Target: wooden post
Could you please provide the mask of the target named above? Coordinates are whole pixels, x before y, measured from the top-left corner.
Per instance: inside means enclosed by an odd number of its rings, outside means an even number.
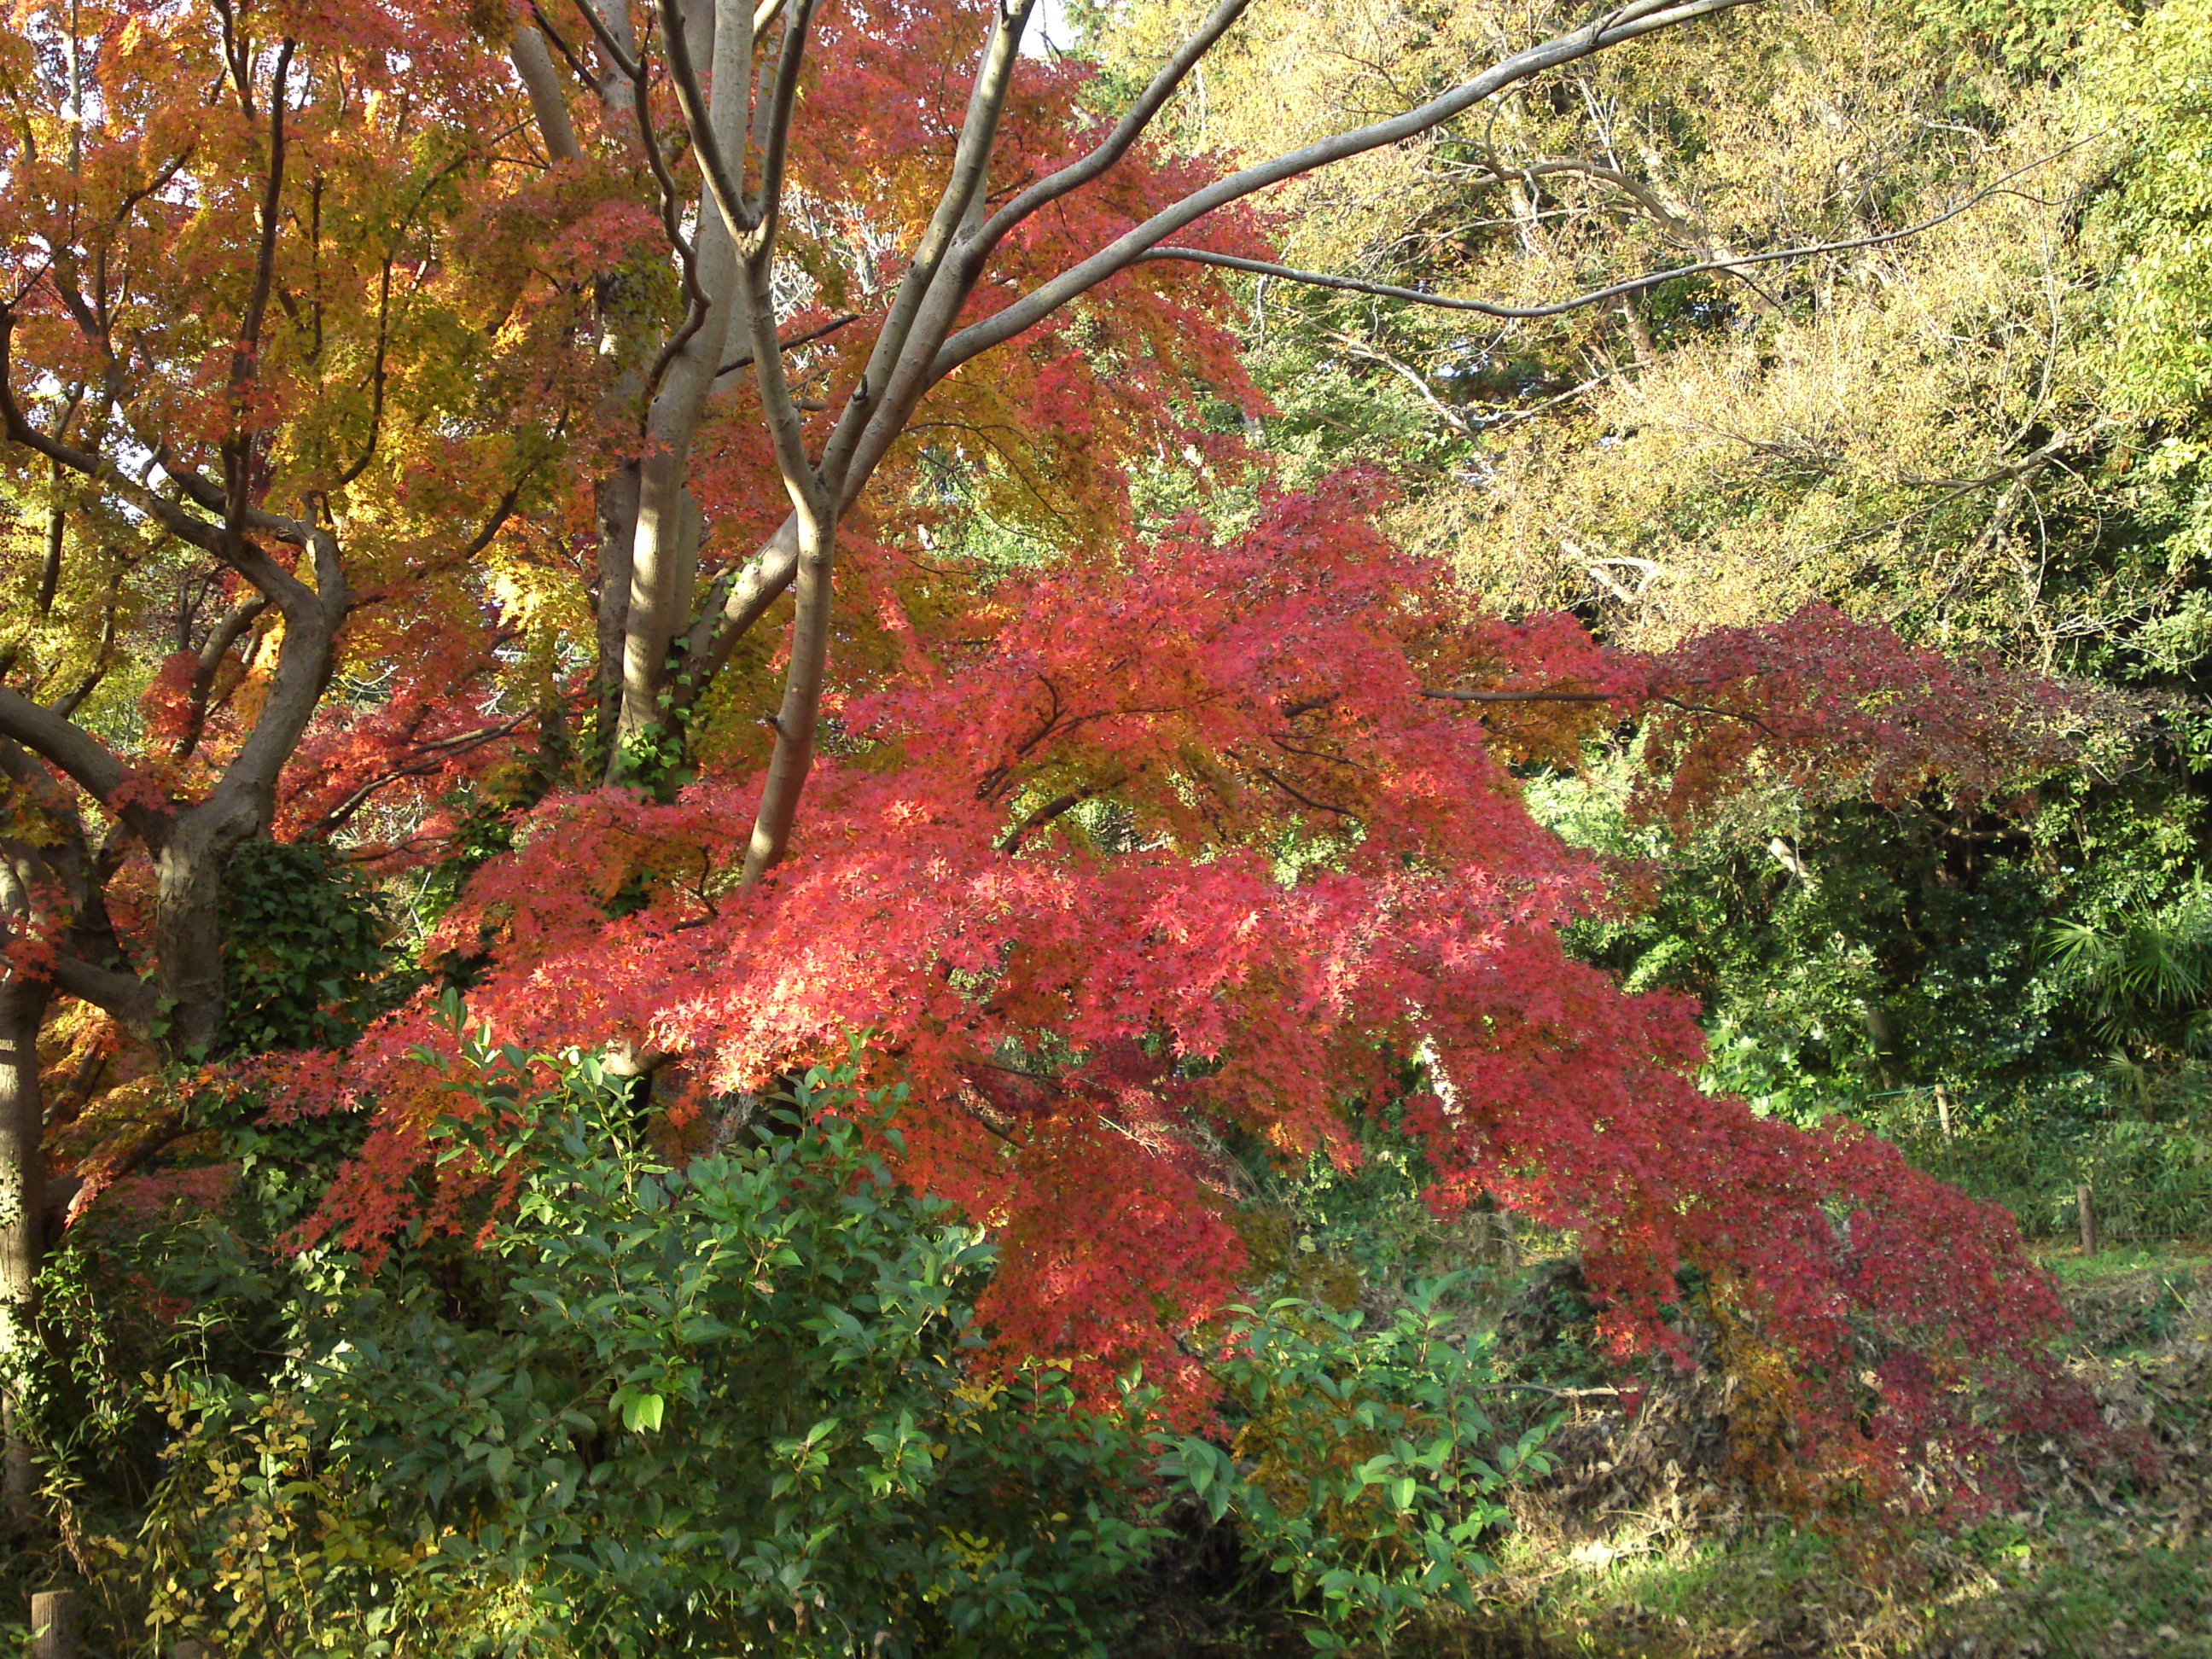
[[[75,1593],[70,1589],[35,1593],[31,1596],[31,1622],[33,1632],[32,1659],[81,1659],[82,1652],[78,1642]]]
[[[2097,1255],[2099,1241],[2091,1188],[2087,1184],[2080,1184],[2076,1189],[2077,1213],[2079,1223],[2081,1250],[2085,1257]]]
[[[1933,1095],[1937,1109],[1940,1128],[1942,1138],[1948,1142],[1953,1139],[1954,1133],[1950,1105],[1946,1087],[1942,1082],[1933,1086]]]

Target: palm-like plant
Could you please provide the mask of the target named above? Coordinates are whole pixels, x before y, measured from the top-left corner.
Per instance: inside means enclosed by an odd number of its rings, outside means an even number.
[[[2121,1088],[2148,1109],[2180,1085],[2186,1089],[2212,1051],[2212,890],[2200,875],[2175,899],[2164,905],[2140,909],[2103,928],[2079,920],[2057,922],[2045,931],[2045,953],[2061,982],[2087,1013],[2099,1038],[2107,1048],[2106,1068]]]

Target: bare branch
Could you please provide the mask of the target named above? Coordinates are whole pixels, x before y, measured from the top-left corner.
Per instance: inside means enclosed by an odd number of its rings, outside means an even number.
[[[1439,397],[1425,375],[1406,362],[1350,334],[1338,331],[1328,337],[1357,356],[1388,368],[1404,379],[1437,416],[1463,435],[1473,435],[1474,427],[1463,412]]]
[[[1291,178],[1427,132],[1522,80],[1629,40],[1754,3],[1759,0],[1635,0],[1579,29],[1512,56],[1452,91],[1389,119],[1339,133],[1223,178],[1165,209],[1009,307],[952,336],[937,355],[929,376],[933,380],[979,353],[1024,331],[1186,227],[1219,208]]]
[[[1271,262],[1202,250],[1170,246],[1151,248],[1134,255],[1131,262],[1154,259],[1192,262],[1331,289],[1405,301],[1439,309],[1471,312],[1504,319],[1532,319],[1557,316],[1612,299],[1639,293],[1668,281],[1704,274],[1731,271],[1739,266],[1788,261],[1884,245],[1914,237],[1955,218],[2002,190],[2012,180],[2090,142],[2086,138],[2023,165],[1930,217],[1899,229],[1861,237],[1705,260],[1662,270],[1540,306],[1511,307],[1479,300],[1453,297],[1353,277],[1306,271]]]
[[[1105,173],[1130,151],[1184,79],[1226,32],[1240,19],[1251,0],[1220,0],[1197,30],[1161,68],[1101,143],[1085,156],[1024,189],[986,222],[976,240],[985,250],[994,246],[1011,230],[1039,210]]]
[[[846,313],[793,336],[779,337],[778,350],[787,353],[817,341],[860,319],[860,313]],[[716,369],[716,378],[753,365],[756,357],[750,348]]]

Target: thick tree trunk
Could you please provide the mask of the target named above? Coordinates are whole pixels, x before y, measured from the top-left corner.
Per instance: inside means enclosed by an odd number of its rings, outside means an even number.
[[[52,989],[46,984],[12,975],[0,985],[0,1522],[18,1536],[31,1530],[36,1520],[36,1491],[21,1392],[34,1349],[37,1309],[36,1281],[44,1247],[45,1183],[37,1036]]]
[[[678,611],[695,584],[700,520],[686,485],[690,453],[733,328],[741,341],[749,335],[735,229],[710,199],[702,197],[695,239],[694,276],[707,304],[699,325],[668,366],[647,415],[645,453],[641,460],[622,662],[618,741],[607,758],[610,781],[620,781],[629,770],[624,745],[647,743],[665,728],[669,653],[678,634],[691,619]],[[713,69],[708,91],[712,137],[720,152],[743,167],[751,58],[750,29],[714,29],[712,40],[694,42]]]
[[[155,855],[157,885],[154,929],[160,988],[165,1003],[155,1044],[167,1058],[190,1062],[208,1058],[220,1037],[226,999],[221,925],[225,869],[230,855],[258,827],[252,823],[186,817]]]

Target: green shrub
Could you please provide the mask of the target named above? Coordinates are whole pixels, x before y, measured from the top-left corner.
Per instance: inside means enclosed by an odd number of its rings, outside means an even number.
[[[1312,1619],[1316,1647],[1389,1635],[1428,1606],[1469,1601],[1507,1479],[1539,1465],[1533,1434],[1500,1447],[1480,1404],[1491,1375],[1486,1348],[1451,1336],[1449,1280],[1426,1284],[1384,1318],[1296,1297],[1229,1312],[1212,1328],[1223,1415],[1207,1433],[1171,1431],[1137,1376],[1109,1410],[1085,1407],[1047,1364],[994,1381],[967,1363],[984,1340],[972,1310],[996,1258],[982,1231],[893,1179],[874,1149],[896,1146],[901,1087],[862,1091],[849,1068],[814,1071],[778,1113],[688,1163],[662,1154],[625,1085],[589,1056],[544,1057],[470,1043],[449,1073],[454,1109],[433,1136],[447,1172],[485,1183],[480,1238],[409,1240],[374,1269],[342,1251],[265,1249],[207,1215],[57,1255],[55,1275],[122,1274],[183,1316],[167,1335],[134,1334],[167,1428],[166,1474],[104,1583],[104,1606],[143,1607],[156,1645],[189,1633],[222,1655],[933,1655],[1097,1653],[1130,1621],[1150,1563],[1194,1510],[1230,1530],[1249,1567],[1246,1589]],[[250,1170],[231,1200],[250,1236],[268,1220]],[[257,1159],[289,1129],[250,1131]]]
[[[1549,1425],[1500,1445],[1482,1400],[1493,1383],[1486,1340],[1454,1339],[1447,1309],[1454,1277],[1421,1281],[1407,1302],[1382,1321],[1297,1297],[1237,1310],[1238,1340],[1215,1373],[1240,1424],[1230,1448],[1195,1436],[1174,1442],[1161,1467],[1205,1503],[1216,1520],[1235,1514],[1247,1557],[1287,1579],[1291,1592],[1320,1616],[1306,1637],[1317,1650],[1337,1652],[1358,1638],[1382,1641],[1438,1603],[1472,1610],[1478,1583],[1494,1569],[1482,1546],[1509,1518],[1498,1492],[1516,1474],[1547,1474],[1550,1463],[1537,1449]]]
[[[303,1258],[295,1359],[265,1391],[245,1392],[211,1376],[179,1382],[172,1398],[181,1440],[142,1544],[161,1620],[234,1652],[949,1654],[1085,1650],[1110,1622],[1115,1585],[1158,1540],[1133,1421],[1076,1410],[1061,1380],[1041,1370],[1011,1389],[971,1385],[958,1362],[977,1340],[968,1304],[990,1255],[977,1231],[892,1182],[850,1120],[820,1113],[815,1078],[780,1133],[675,1167],[641,1144],[624,1089],[584,1058],[548,1084],[528,1055],[477,1051],[443,1133],[445,1157],[515,1174],[519,1200],[476,1255],[424,1249],[376,1273],[337,1255]]]

